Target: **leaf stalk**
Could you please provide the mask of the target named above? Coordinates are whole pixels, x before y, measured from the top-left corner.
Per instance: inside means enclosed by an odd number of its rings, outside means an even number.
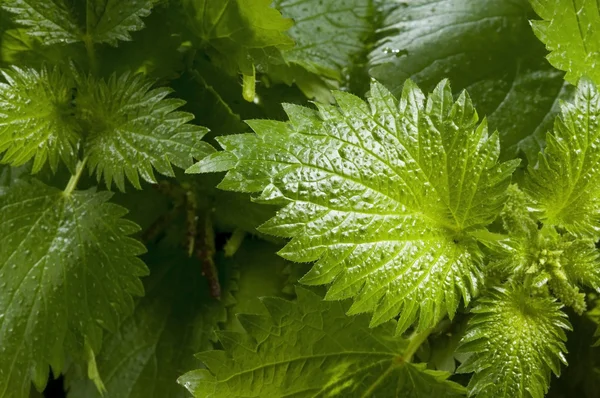
[[[87,157],[82,160],[78,161],[77,165],[76,166],[75,174],[72,175],[66,187],[63,192],[65,196],[70,196],[76,187],[84,169],[87,161]]]

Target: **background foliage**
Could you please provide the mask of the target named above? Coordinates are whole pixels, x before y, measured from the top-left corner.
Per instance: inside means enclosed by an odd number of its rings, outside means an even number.
[[[600,209],[600,147],[599,6],[595,0],[303,0],[0,0],[0,394],[0,398],[59,397],[353,396],[446,397],[478,394],[483,397],[596,397],[600,378],[597,347],[599,268],[596,247]]]

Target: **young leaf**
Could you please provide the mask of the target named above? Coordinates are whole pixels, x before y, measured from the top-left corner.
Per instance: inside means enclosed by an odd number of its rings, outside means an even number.
[[[373,82],[368,104],[350,94],[339,92],[334,94],[340,107],[319,104],[320,113],[301,107],[287,105],[288,123],[260,120],[248,122],[257,134],[244,134],[217,138],[225,151],[194,167],[194,171],[211,171],[217,157],[227,160],[221,163],[232,168],[219,185],[222,189],[262,193],[260,201],[287,205],[259,229],[263,232],[294,238],[279,254],[290,260],[301,262],[318,261],[302,281],[308,284],[332,283],[326,299],[355,298],[349,313],[373,312],[372,327],[382,323],[401,313],[398,332],[403,331],[419,318],[419,330],[430,327],[446,314],[453,317],[461,296],[467,304],[478,285],[481,253],[471,232],[485,228],[500,211],[511,174],[518,162],[496,163],[500,150],[497,134],[488,135],[485,122],[477,126],[477,115],[465,93],[454,103],[448,82],[442,82],[426,101],[421,91],[409,80],[399,103],[381,84]]]
[[[87,136],[84,146],[84,154],[87,158],[91,170],[95,170],[99,181],[103,174],[106,185],[110,187],[113,180],[120,190],[125,190],[125,175],[136,188],[140,188],[139,174],[147,182],[156,182],[153,171],[153,167],[162,174],[169,176],[175,175],[170,164],[183,168],[189,167],[195,159],[201,159],[212,151],[212,147],[201,140],[207,129],[187,123],[194,118],[190,113],[175,111],[186,102],[178,99],[165,98],[173,91],[166,87],[152,88],[152,82],[147,80],[143,76],[126,73],[118,78],[114,75],[106,81],[89,78],[83,82],[77,101]]]
[[[239,319],[247,333],[225,332],[219,333],[225,351],[208,351],[197,355],[208,368],[189,372],[178,380],[197,397],[229,397],[233,396],[272,397],[296,396],[300,397],[325,396],[364,397],[368,396],[389,397],[458,397],[464,394],[464,387],[447,380],[448,373],[425,369],[425,364],[414,364],[407,362],[403,355],[407,347],[406,340],[391,337],[395,322],[388,322],[375,329],[367,329],[368,320],[364,316],[348,318],[344,313],[347,309],[343,304],[323,302],[320,297],[305,289],[297,288],[298,303],[271,297],[262,299],[268,315],[240,314]]]
[[[60,158],[71,168],[74,168],[77,158],[77,148],[80,137],[80,128],[74,117],[73,98],[74,82],[68,77],[57,69],[44,69],[39,70],[13,68],[2,73],[7,83],[0,82],[0,153],[4,153],[0,161],[17,167],[34,158],[32,172],[38,172],[48,159],[52,170],[56,171]]]
[[[600,286],[600,265],[594,239],[579,238],[568,233],[559,234],[553,227],[538,228],[537,216],[541,213],[535,210],[536,203],[514,185],[509,190],[509,197],[501,214],[505,228],[509,233],[508,238],[501,242],[500,258],[491,263],[491,269],[501,271],[502,279],[522,278],[528,275],[533,278],[533,285],[538,288],[547,284],[555,295],[563,304],[573,307],[577,313],[582,314],[586,308],[585,295],[579,291],[579,286],[586,285],[597,290]]]
[[[490,128],[499,130],[504,158],[510,159],[520,151],[535,157],[544,143],[544,137],[559,109],[559,100],[569,98],[570,88],[565,86],[562,73],[551,67],[545,58],[546,50],[532,32],[528,21],[532,12],[527,0],[508,1],[504,0],[411,0],[397,3],[395,9],[383,11],[383,26],[379,34],[380,39],[370,54],[370,74],[398,96],[405,79],[412,79],[425,90],[431,90],[442,78],[449,78],[455,90],[467,89],[479,113],[487,116]],[[388,6],[392,2],[381,2]]]
[[[531,22],[534,32],[550,52],[548,59],[552,65],[559,69],[567,72],[564,79],[576,85],[581,77],[586,76],[592,79],[595,84],[600,84],[600,73],[598,67],[600,63],[600,17],[600,6],[596,0],[530,0],[533,7],[542,20],[536,20]]]
[[[117,333],[106,335],[100,353],[97,357],[98,370],[106,388],[104,396],[114,398],[173,398],[190,396],[176,381],[178,376],[199,366],[199,361],[192,356],[199,351],[212,349],[218,322],[224,322],[226,318],[225,302],[210,298],[206,280],[202,275],[197,260],[188,258],[183,252],[156,248],[146,256],[152,274],[144,281],[146,295],[137,303],[134,314],[122,322]],[[85,376],[69,383],[69,396],[91,398],[100,396],[94,385],[85,380]]]
[[[4,0],[1,7],[14,14],[14,21],[28,28],[29,35],[39,37],[45,45],[81,42],[107,43],[117,45],[118,40],[132,40],[128,32],[142,29],[144,25],[141,18],[149,15],[155,0],[135,0],[123,1],[101,0],[90,0],[85,2],[83,16],[79,16],[81,10],[63,0]]]
[[[541,220],[546,224],[563,228],[574,234],[597,239],[600,235],[600,157],[600,94],[594,84],[588,81],[581,81],[573,103],[563,104],[561,116],[556,120],[553,133],[548,134],[546,150],[539,155],[538,163],[529,167],[527,186],[531,196],[536,199],[542,212]]]
[[[550,371],[560,375],[560,362],[567,363],[564,357],[566,336],[563,330],[571,328],[560,306],[547,297],[532,295],[523,288],[506,287],[495,289],[479,300],[477,307],[471,311],[476,314],[470,322],[468,330],[458,349],[463,352],[472,352],[471,356],[459,367],[458,372],[476,372],[469,384],[470,394],[485,398],[542,398],[548,390]]]
[[[127,236],[137,231],[137,225],[120,218],[126,213],[125,209],[107,202],[111,194],[88,191],[66,193],[38,182],[17,182],[0,198],[0,278],[1,283],[0,300],[0,397],[20,398],[28,395],[31,377],[38,388],[44,388],[50,364],[56,375],[62,371],[66,353],[77,359],[87,351],[88,358],[99,348],[103,328],[115,330],[122,316],[134,309],[131,294],[142,295],[143,289],[138,277],[146,273],[146,266],[136,256],[144,252],[144,246]]]

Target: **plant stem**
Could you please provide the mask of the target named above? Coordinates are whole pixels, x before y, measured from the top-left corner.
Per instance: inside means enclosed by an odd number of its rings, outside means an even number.
[[[92,73],[96,74],[98,70],[98,67],[94,44],[90,36],[86,35],[85,37],[84,35],[84,41],[90,65],[90,70],[91,68]]]
[[[70,196],[76,187],[84,169],[87,161],[87,157],[82,160],[78,161],[74,175],[72,175],[66,187],[63,192],[64,196]]]
[[[403,354],[393,358],[391,364],[385,372],[380,375],[377,379],[361,396],[363,398],[371,397],[376,388],[396,369],[407,363],[410,363],[415,353],[418,349],[427,339],[434,329],[434,327],[427,329],[420,333],[414,332],[409,339],[409,343]]]
[[[429,328],[420,333],[414,332],[409,339],[409,344],[407,348],[401,357],[403,362],[410,362],[415,353],[418,349],[427,339],[431,333],[435,328]]]
[[[233,233],[229,239],[226,243],[223,248],[225,257],[232,257],[237,251],[241,245],[244,239],[246,234],[244,230],[237,228]]]

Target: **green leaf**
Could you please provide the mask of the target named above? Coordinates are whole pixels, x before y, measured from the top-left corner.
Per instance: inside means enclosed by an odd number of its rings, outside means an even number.
[[[15,14],[12,19],[17,23],[28,27],[30,36],[40,37],[44,43],[48,45],[60,43],[65,44],[79,41],[79,27],[71,9],[67,5],[64,0],[3,0],[2,7],[6,10]]]
[[[316,395],[354,397],[367,396],[390,397],[458,397],[464,393],[464,387],[446,380],[449,374],[426,369],[424,364],[407,363],[402,356],[407,346],[406,340],[391,337],[395,322],[388,322],[375,329],[367,329],[368,321],[364,316],[348,318],[344,313],[347,308],[343,304],[323,302],[320,297],[303,288],[297,288],[298,299],[296,303],[272,297],[262,299],[268,315],[244,314],[238,316],[247,333],[223,332],[219,333],[225,351],[209,351],[197,355],[208,368],[191,372],[178,379],[197,397],[228,397],[235,396],[258,397],[281,397],[286,396],[311,397]]]
[[[153,5],[159,0],[132,0],[124,1],[102,0],[94,0],[92,1],[86,1],[86,31],[83,37],[84,42],[88,36],[93,41],[99,43],[106,43],[116,46],[119,40],[126,41],[131,41],[130,32],[140,30],[144,28],[144,24],[141,18],[148,16],[151,12]]]
[[[373,82],[368,104],[350,94],[339,92],[334,94],[340,107],[319,104],[320,113],[297,106],[287,106],[289,123],[260,120],[248,122],[256,133],[217,138],[225,150],[220,156],[237,157],[237,164],[219,185],[222,189],[262,193],[259,201],[286,205],[277,215],[260,228],[261,232],[293,238],[280,252],[283,257],[298,262],[318,261],[301,282],[314,285],[332,283],[326,299],[336,300],[354,297],[354,304],[348,313],[373,312],[372,327],[402,313],[397,332],[403,331],[419,318],[419,330],[430,327],[447,314],[452,318],[462,296],[467,305],[477,288],[480,274],[481,254],[472,233],[486,227],[500,211],[511,174],[518,162],[496,163],[500,150],[497,134],[488,135],[485,122],[477,126],[477,115],[465,92],[454,104],[448,83],[443,81],[427,99],[412,82],[406,83],[400,103],[382,86]],[[199,171],[204,171],[200,161]]]
[[[29,35],[39,37],[45,45],[84,42],[108,43],[112,45],[117,45],[118,40],[132,40],[129,32],[142,29],[144,25],[141,18],[149,15],[155,0],[132,0],[128,1],[94,0],[87,1],[79,7],[64,0],[4,0],[1,7],[14,14],[13,20],[17,23],[27,27]]]
[[[0,162],[16,166],[22,165],[34,158],[32,173],[38,172],[48,160],[52,170],[56,171],[60,158],[71,168],[74,168],[77,158],[77,148],[80,137],[80,128],[74,117],[73,95],[74,83],[68,76],[56,69],[42,68],[39,72],[33,69],[21,69],[15,67],[2,73],[7,83],[0,82],[0,153],[4,153]]]
[[[598,182],[600,177],[600,94],[594,84],[588,81],[583,81],[579,84],[576,97],[572,103],[563,104],[561,116],[555,121],[554,131],[548,135],[545,153],[540,153],[537,164],[529,165],[527,186],[530,195],[536,199],[542,212],[541,220],[546,224],[562,228],[574,234],[597,239],[600,235],[600,186]]]
[[[531,22],[534,32],[550,52],[548,59],[552,65],[559,69],[567,72],[565,79],[573,84],[577,84],[580,78],[586,76],[592,79],[596,84],[600,84],[600,73],[597,67],[600,63],[600,6],[596,0],[530,0],[533,7],[542,20],[536,20]]]
[[[533,398],[542,398],[548,390],[551,371],[558,376],[560,372],[560,362],[567,363],[564,357],[566,336],[563,329],[572,329],[564,313],[560,310],[560,306],[547,297],[533,295],[524,288],[504,287],[491,290],[488,295],[482,297],[472,311],[475,315],[469,323],[469,328],[459,347],[460,351],[473,353],[459,368],[458,372],[475,372],[469,384],[470,394],[480,397]]]
[[[147,256],[151,274],[144,282],[146,295],[137,303],[134,314],[121,324],[117,333],[106,336],[100,353],[97,357],[98,369],[107,391],[104,396],[115,398],[189,397],[187,393],[175,380],[184,372],[197,368],[201,363],[193,356],[198,351],[212,349],[218,323],[226,320],[226,303],[210,297],[206,279],[202,276],[199,260],[189,258],[181,251],[156,249]],[[81,378],[69,383],[69,396],[91,398],[100,396],[93,384]]]
[[[152,82],[147,80],[143,76],[126,73],[118,78],[114,75],[106,81],[89,78],[81,83],[77,104],[87,136],[84,146],[84,154],[92,171],[95,169],[99,181],[103,174],[107,187],[114,181],[120,190],[125,190],[125,176],[136,188],[140,188],[139,176],[149,182],[155,182],[153,167],[160,173],[169,176],[175,176],[171,164],[181,168],[186,168],[192,165],[194,159],[200,159],[212,152],[212,147],[200,139],[208,132],[205,128],[187,123],[194,118],[190,113],[175,111],[186,102],[178,99],[166,98],[173,90],[165,87],[152,88]]]
[[[133,309],[131,294],[142,295],[143,289],[138,277],[145,274],[147,269],[137,256],[145,251],[143,245],[127,236],[137,231],[137,225],[122,219],[125,209],[107,202],[111,195],[105,192],[84,191],[68,194],[35,181],[31,183],[17,182],[0,199],[0,260],[0,287],[0,341],[2,341],[0,361],[0,397],[20,398],[28,396],[31,377],[39,389],[45,385],[50,364],[55,374],[59,374],[64,366],[66,353],[76,359],[99,350],[103,328],[115,331],[121,318]]]
[[[480,115],[486,115],[491,129],[498,129],[503,149],[503,158],[512,159],[520,150],[529,156],[535,156],[544,143],[544,137],[559,109],[559,99],[570,98],[570,86],[564,84],[562,73],[551,67],[545,58],[546,52],[531,30],[528,20],[532,12],[527,0],[508,1],[504,0],[411,0],[398,3],[391,11],[385,10],[383,26],[379,33],[380,38],[370,55],[370,74],[391,90],[393,94],[399,95],[404,81],[410,78],[428,92],[443,78],[449,78],[456,92],[467,89]],[[382,2],[389,8],[390,2]]]
[[[283,17],[275,8],[271,7],[272,0],[184,0],[184,17],[197,45],[206,50],[213,63],[227,70],[230,74],[241,73],[245,75],[253,75],[253,63],[262,62],[280,57],[280,50],[291,47],[294,43],[285,32],[293,25],[292,21]]]

